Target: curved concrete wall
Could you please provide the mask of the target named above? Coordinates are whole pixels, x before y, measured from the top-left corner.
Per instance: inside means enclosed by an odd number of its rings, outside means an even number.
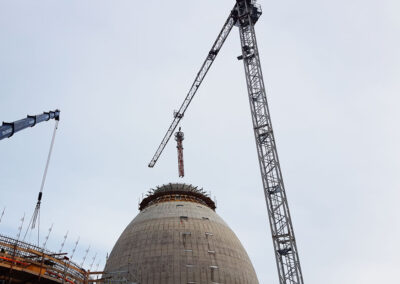
[[[105,271],[115,279],[125,279],[134,283],[147,284],[177,284],[200,283],[214,283],[257,284],[258,282],[255,271],[247,254],[237,237],[222,219],[212,210],[208,207],[194,202],[176,201],[171,201],[151,205],[140,212],[124,231],[113,248],[106,265]]]

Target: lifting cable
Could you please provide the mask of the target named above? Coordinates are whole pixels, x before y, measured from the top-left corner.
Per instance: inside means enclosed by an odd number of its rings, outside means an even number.
[[[1,222],[5,212],[6,207],[4,207],[1,215],[0,216],[0,224]]]
[[[38,233],[38,245],[39,247],[40,219],[40,208],[43,192],[45,182],[49,165],[52,152],[56,134],[58,127],[59,120],[57,119],[56,119],[52,137],[49,151],[45,168],[44,173],[42,179],[40,190],[38,195],[38,199],[31,219],[24,236],[24,241],[30,227],[31,231],[32,230],[36,227],[36,223],[37,223]]]

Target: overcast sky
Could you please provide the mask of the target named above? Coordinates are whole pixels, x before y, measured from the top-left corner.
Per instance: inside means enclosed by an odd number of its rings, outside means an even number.
[[[169,144],[155,168],[150,170],[147,165],[171,121],[173,110],[179,107],[203,61],[234,4],[233,0],[171,1],[40,0],[36,1],[1,0],[0,8],[0,121],[11,121],[57,108],[61,109],[61,119],[45,188],[41,213],[42,237],[54,222],[48,248],[58,251],[64,234],[69,230],[66,249],[69,253],[77,237],[81,238],[74,261],[81,263],[85,248],[91,245],[86,268],[96,251],[103,267],[106,256],[125,227],[137,214],[138,198],[150,188],[165,183],[179,181],[201,186],[217,197],[217,213],[227,221],[244,245],[255,267],[260,283],[278,283],[277,274],[251,123],[243,65],[236,57],[241,53],[237,28],[233,29],[188,111],[182,124],[185,133],[184,150],[186,178],[178,178],[175,142]],[[260,1],[264,12],[256,27],[259,48],[275,133],[305,281],[309,284],[396,283],[399,264],[400,206],[399,158],[400,132],[399,92],[400,88],[400,2],[396,0],[343,0],[267,1]],[[0,226],[0,233],[16,237],[19,220],[24,213],[30,218],[34,209],[54,125],[52,121],[43,123],[0,142],[0,212],[6,206],[5,214]]]

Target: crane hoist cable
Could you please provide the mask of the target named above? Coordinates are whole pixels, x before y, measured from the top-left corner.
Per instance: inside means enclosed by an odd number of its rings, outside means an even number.
[[[0,216],[0,224],[1,222],[5,212],[6,207],[4,207],[1,215]]]
[[[35,229],[37,223],[38,233],[38,246],[39,244],[40,222],[40,208],[43,195],[43,191],[46,179],[49,166],[53,149],[56,134],[58,127],[59,119],[59,115],[55,120],[55,124],[53,132],[47,159],[45,169],[42,178],[42,180],[38,196],[36,205],[32,216],[29,224],[25,233],[24,238],[25,239],[30,228],[31,230]]]

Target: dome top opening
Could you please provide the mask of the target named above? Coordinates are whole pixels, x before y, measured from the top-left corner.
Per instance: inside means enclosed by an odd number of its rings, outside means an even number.
[[[139,210],[141,211],[147,207],[154,204],[162,202],[175,201],[185,201],[199,203],[208,207],[215,211],[216,207],[215,202],[211,199],[210,195],[206,193],[203,189],[195,186],[182,183],[170,183],[160,186],[158,186],[154,189],[149,190],[146,195],[142,200],[139,205]]]

